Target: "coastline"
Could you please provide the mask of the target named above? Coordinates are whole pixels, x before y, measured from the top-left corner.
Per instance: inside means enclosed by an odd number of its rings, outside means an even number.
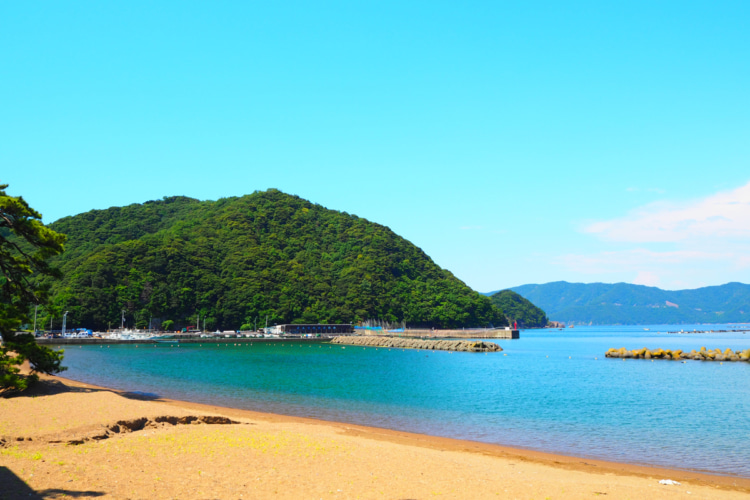
[[[682,498],[690,492],[691,498],[740,498],[750,493],[750,478],[745,478],[581,458],[510,447],[350,424],[222,407],[160,398],[154,399],[58,377],[43,377],[43,389],[35,396],[0,400],[0,408],[11,424],[0,427],[0,436],[6,436],[5,448],[0,448],[0,471],[7,470],[37,491],[59,488],[67,481],[114,498],[193,496],[186,488],[194,488],[197,498],[204,473],[216,478],[210,493],[216,498],[239,497],[234,493],[246,489],[245,498],[254,496],[348,498],[428,497],[438,493],[450,498],[480,498],[500,495],[508,497],[573,498],[607,493],[608,498],[635,498],[637,491],[662,498]],[[210,415],[227,417],[244,425],[207,425],[157,426],[100,440],[91,439],[76,447],[43,441],[51,435],[60,436],[87,435],[120,419],[161,416]],[[175,439],[183,444],[173,460],[200,464],[200,473],[186,475],[156,459],[173,448],[164,446],[160,439]],[[136,483],[132,492],[121,490],[132,474],[149,462],[152,469],[167,468],[156,486]],[[28,418],[30,405],[37,406],[59,426],[27,428],[12,423]],[[33,460],[34,454],[64,456],[59,462],[70,460],[75,469],[93,471],[69,480],[70,471],[43,460]],[[117,479],[101,482],[101,460],[106,455],[120,464],[119,469],[105,468],[108,475]],[[254,485],[232,474],[235,467],[242,471],[257,467],[258,475]],[[257,435],[262,436],[277,453],[257,449]],[[66,423],[64,413],[70,413],[71,404],[83,410]],[[681,485],[659,485],[661,479],[678,481]],[[205,443],[206,449],[194,450],[195,442]],[[230,463],[217,459],[217,455],[233,457]],[[285,484],[282,492],[278,489],[279,481]],[[115,453],[113,447],[125,447]],[[182,494],[172,494],[176,487]]]

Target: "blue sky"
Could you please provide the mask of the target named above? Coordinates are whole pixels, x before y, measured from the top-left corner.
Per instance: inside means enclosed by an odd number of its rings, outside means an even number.
[[[679,289],[750,280],[750,64],[750,2],[440,2],[308,2],[3,2],[0,10],[0,182],[10,184],[9,194],[21,195],[50,222],[66,215],[180,194],[210,200],[274,188],[384,224],[422,248],[436,262],[479,291],[560,280],[583,282],[630,282]]]

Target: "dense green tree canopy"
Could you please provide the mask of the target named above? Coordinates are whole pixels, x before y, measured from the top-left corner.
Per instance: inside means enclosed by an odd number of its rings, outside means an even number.
[[[503,290],[492,295],[491,298],[492,303],[503,311],[510,322],[516,321],[519,327],[526,328],[541,328],[547,326],[548,320],[545,312],[517,293],[510,290]]]
[[[9,196],[6,192],[7,185],[0,185],[0,333],[3,343],[0,353],[0,388],[25,389],[29,380],[35,380],[35,375],[28,379],[19,375],[18,365],[28,359],[33,372],[56,373],[63,369],[60,365],[62,354],[36,344],[32,335],[17,334],[17,330],[28,318],[31,307],[45,303],[47,298],[46,288],[34,280],[41,276],[53,277],[59,274],[48,263],[48,259],[62,252],[65,237],[44,226],[41,222],[41,215],[30,207],[23,198]]]
[[[49,258],[62,252],[65,236],[57,233],[42,224],[40,214],[30,207],[22,197],[8,196],[5,190],[9,185],[0,185],[0,307],[7,307],[19,303],[25,305],[31,303],[38,303],[44,300],[43,290],[31,284],[32,275],[54,275],[58,272],[47,263]]]
[[[436,264],[418,248],[385,227],[350,214],[333,211],[274,189],[246,196],[202,202],[180,196],[126,207],[92,211],[57,221],[50,227],[69,236],[66,251],[56,262],[64,272],[64,280],[51,286],[55,304],[71,311],[68,324],[102,329],[120,324],[121,311],[125,309],[126,325],[159,325],[172,320],[177,327],[195,324],[198,315],[209,329],[236,329],[245,324],[308,322],[356,322],[368,319],[378,319],[418,326],[446,327],[506,325],[505,315],[489,301]]]

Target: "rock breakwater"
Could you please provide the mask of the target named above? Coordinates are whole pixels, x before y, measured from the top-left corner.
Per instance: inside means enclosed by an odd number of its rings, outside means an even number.
[[[617,349],[613,348],[608,350],[605,355],[607,357],[629,359],[627,358],[640,359],[664,359],[677,360],[686,359],[702,361],[750,361],[750,349],[740,350],[734,351],[728,348],[723,351],[719,348],[711,350],[701,346],[700,350],[693,350],[686,352],[679,350],[660,349],[650,350],[644,347],[642,349],[630,350],[623,348]]]
[[[499,352],[503,349],[497,344],[492,342],[476,341],[452,340],[421,340],[417,339],[377,336],[340,336],[332,339],[331,344],[364,346],[369,347],[386,347],[388,348],[438,350],[468,352]]]

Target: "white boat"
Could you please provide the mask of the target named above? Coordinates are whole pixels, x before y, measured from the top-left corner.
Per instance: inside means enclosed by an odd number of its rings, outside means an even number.
[[[154,335],[146,331],[142,331],[126,329],[122,329],[124,330],[119,330],[102,337],[108,338],[114,340],[148,340],[153,339]]]

